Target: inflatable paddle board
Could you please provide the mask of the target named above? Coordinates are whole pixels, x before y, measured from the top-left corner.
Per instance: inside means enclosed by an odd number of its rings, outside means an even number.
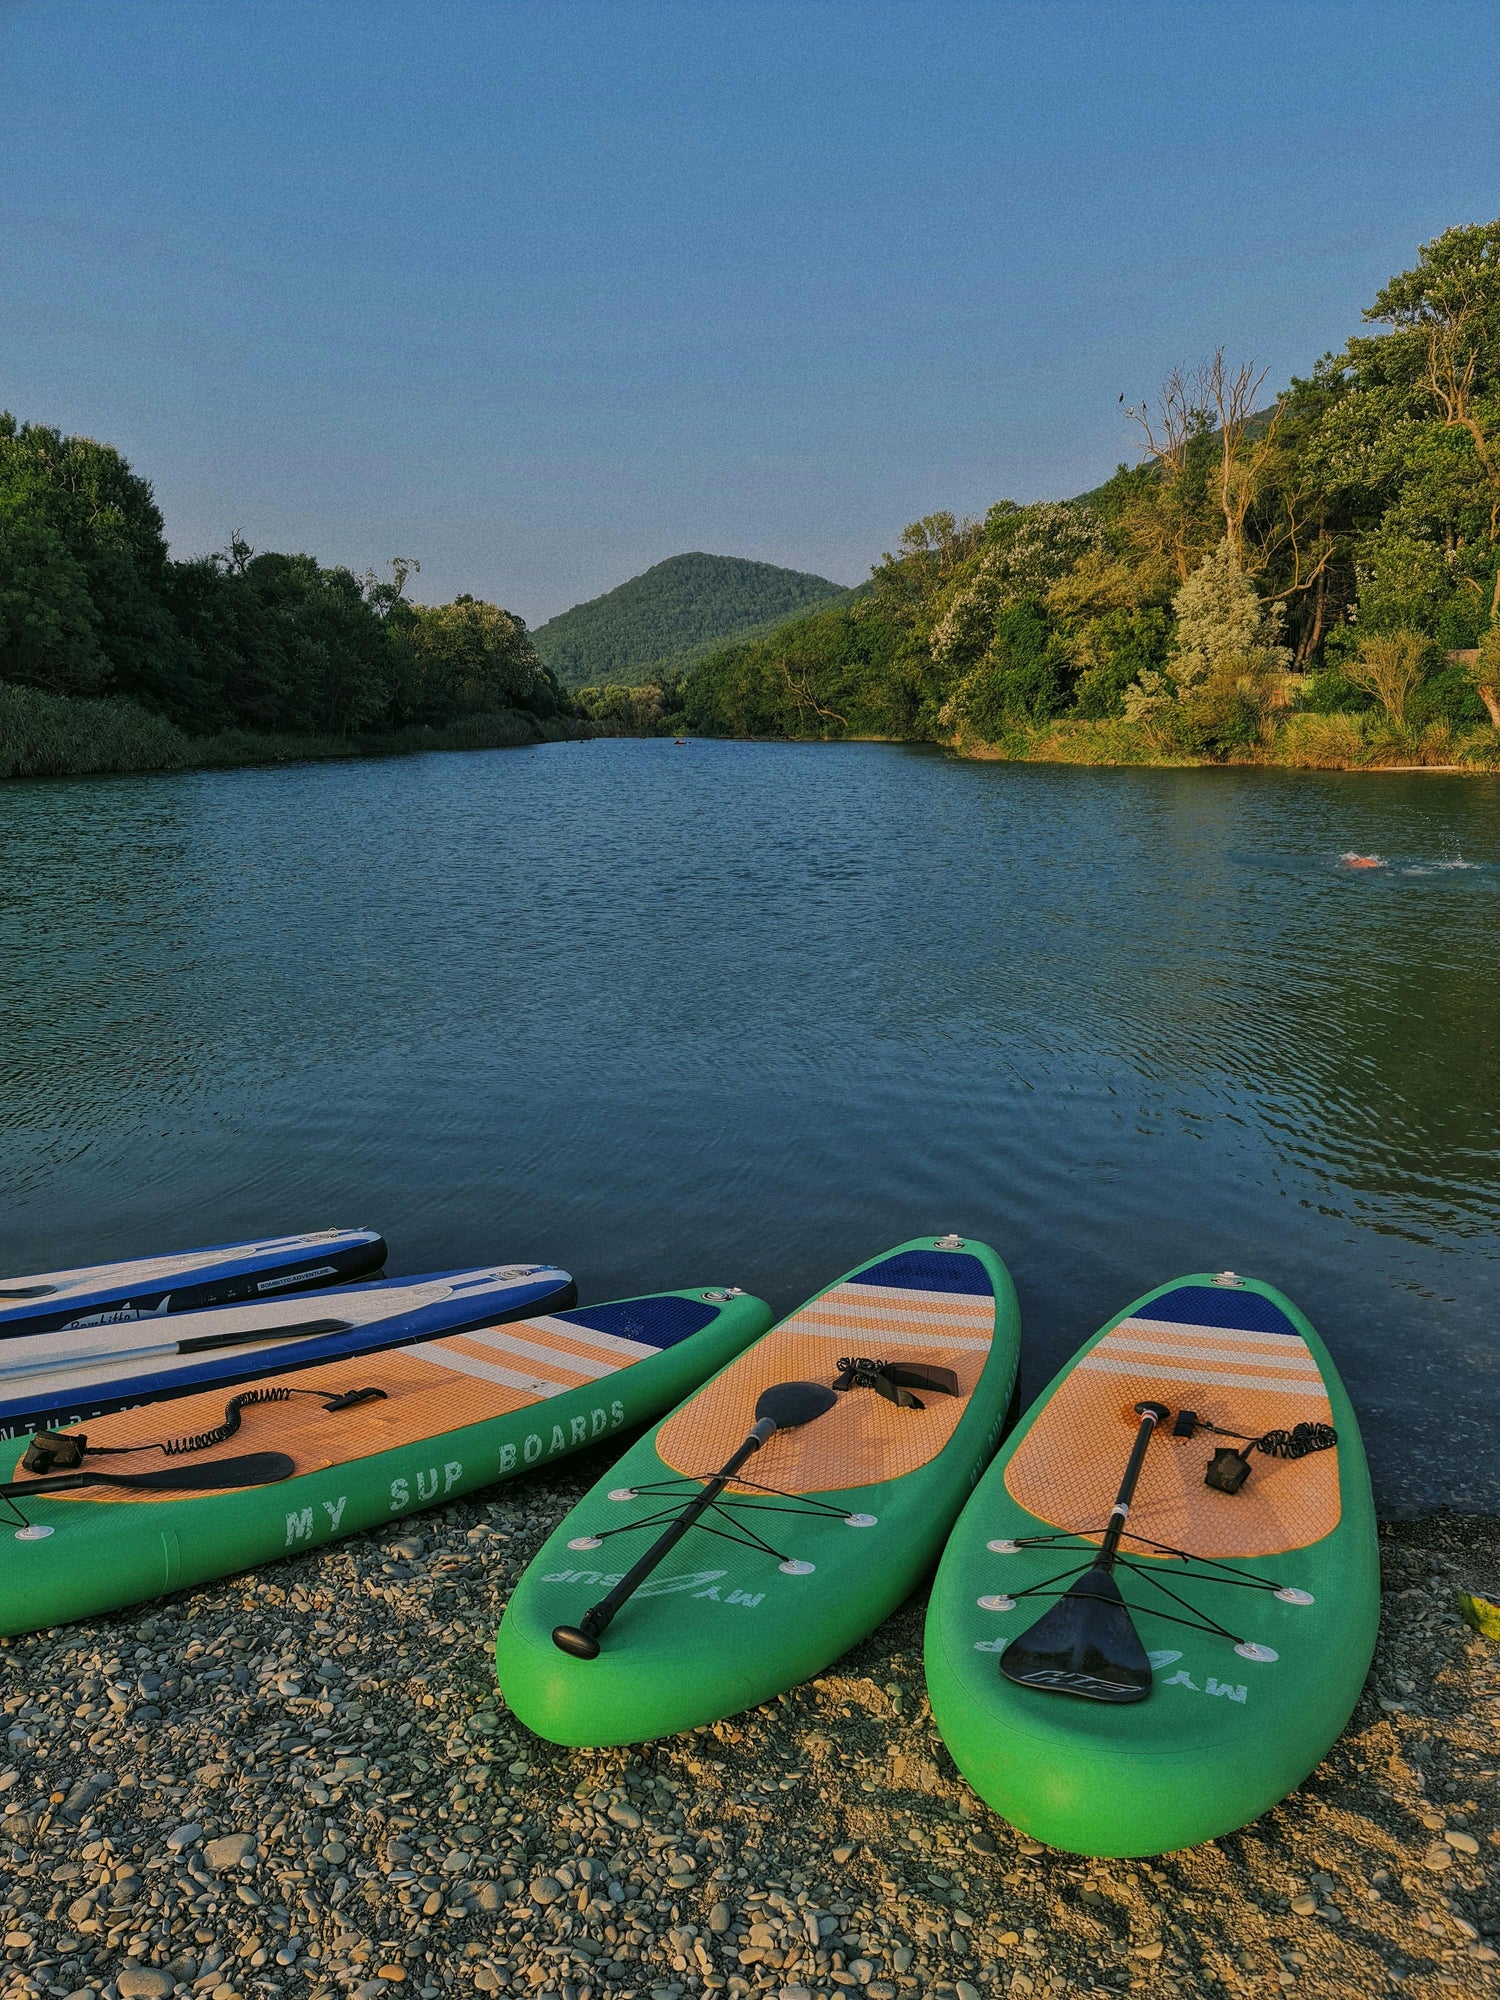
[[[16,1337],[0,1345],[0,1437],[10,1437],[205,1388],[370,1352],[436,1335],[574,1304],[577,1289],[567,1273],[549,1265],[514,1264],[369,1283],[355,1288],[324,1291],[312,1298],[288,1297],[194,1313]]]
[[[512,1711],[536,1733],[564,1745],[607,1745],[655,1738],[726,1717],[782,1692],[826,1667],[894,1610],[925,1574],[1001,1430],[1016,1373],[1020,1325],[1011,1279],[997,1255],[983,1244],[930,1236],[898,1246],[849,1273],[758,1341],[633,1447],[552,1534],[517,1585],[497,1636],[498,1684]]]
[[[1184,1277],[1137,1300],[1077,1354],[1028,1412],[966,1506],[941,1562],[928,1609],[924,1658],[934,1719],[960,1770],[981,1798],[1018,1828],[1053,1846],[1089,1856],[1139,1856],[1180,1849],[1239,1828],[1284,1798],[1322,1759],[1352,1712],[1372,1658],[1379,1610],[1378,1542],[1366,1462],[1353,1409],[1326,1348],[1299,1310],[1269,1285],[1227,1274]],[[1101,1569],[1111,1539],[1119,1553]]]
[[[530,1470],[652,1417],[768,1328],[772,1316],[763,1302],[727,1288],[698,1288],[472,1328],[261,1380],[228,1403],[222,1390],[115,1414],[88,1428],[82,1459],[56,1459],[52,1473],[31,1477],[13,1456],[0,1529],[0,1632],[15,1633],[86,1617],[322,1544]],[[48,1482],[80,1469],[120,1478],[121,1485],[47,1490]],[[213,1491],[208,1485],[243,1471],[275,1482]],[[175,1482],[171,1492],[152,1491],[153,1478]]]
[[[79,1326],[106,1324],[213,1307],[358,1279],[381,1270],[388,1248],[378,1232],[368,1229],[320,1231],[0,1280],[0,1337]]]

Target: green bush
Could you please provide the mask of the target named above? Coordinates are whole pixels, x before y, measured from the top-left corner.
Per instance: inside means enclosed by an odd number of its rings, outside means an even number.
[[[1411,726],[1419,729],[1437,721],[1459,730],[1485,724],[1488,719],[1473,675],[1464,665],[1456,663],[1446,665],[1427,675],[1412,694],[1406,710],[1406,719]]]

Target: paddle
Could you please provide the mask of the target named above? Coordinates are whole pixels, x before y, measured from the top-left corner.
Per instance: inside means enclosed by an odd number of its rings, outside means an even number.
[[[290,1324],[203,1335],[131,1349],[105,1349],[79,1354],[67,1352],[0,1367],[0,1383],[28,1374],[86,1367],[95,1363],[139,1360],[171,1355],[188,1355],[213,1350],[352,1330],[355,1323],[329,1318]],[[56,1336],[44,1335],[37,1338],[52,1339]]]
[[[0,1288],[0,1302],[32,1299],[54,1295],[59,1288],[53,1285],[39,1285],[37,1286]]]
[[[551,1636],[559,1649],[585,1661],[599,1657],[601,1636],[623,1604],[717,1499],[747,1460],[779,1431],[801,1426],[832,1409],[839,1399],[833,1389],[818,1383],[796,1381],[774,1385],[762,1393],[755,1406],[756,1422],[743,1443],[705,1484],[702,1491],[599,1602],[586,1611],[578,1626],[558,1626]]]
[[[244,1454],[195,1466],[183,1466],[132,1474],[113,1474],[87,1469],[46,1478],[0,1483],[0,1498],[25,1498],[95,1486],[152,1491],[204,1492],[274,1483],[289,1477],[295,1470],[295,1460],[284,1453],[266,1452]]]
[[[999,1662],[1002,1674],[1015,1683],[1115,1705],[1143,1700],[1152,1690],[1151,1666],[1112,1573],[1131,1503],[1153,1432],[1171,1413],[1161,1403],[1143,1402],[1135,1406],[1141,1421],[1099,1551],[1091,1566],[1037,1622],[1008,1645]]]

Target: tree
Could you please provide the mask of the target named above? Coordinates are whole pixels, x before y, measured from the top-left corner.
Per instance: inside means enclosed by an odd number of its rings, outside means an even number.
[[[1103,551],[1103,526],[1088,508],[1068,503],[1044,502],[1022,508],[1006,501],[991,509],[985,521],[982,553],[961,572],[931,633],[930,648],[935,661],[957,667],[973,661],[990,646],[1003,611],[1020,603],[1039,601],[1085,559]]]
[[[1343,673],[1354,685],[1373,695],[1380,703],[1392,725],[1404,727],[1407,704],[1422,679],[1431,644],[1421,633],[1409,630],[1399,630],[1364,637],[1356,654],[1344,662]]]
[[[1431,414],[1443,428],[1459,434],[1470,452],[1485,505],[1485,535],[1492,550],[1500,541],[1500,223],[1452,228],[1420,249],[1417,267],[1389,281],[1363,318],[1390,325],[1398,363],[1419,386]],[[1491,617],[1500,612],[1500,572],[1496,571],[1489,608]]]
[[[58,550],[70,558],[71,598],[85,592],[94,613],[94,629],[110,690],[132,696],[177,720],[192,712],[194,664],[162,602],[168,560],[162,520],[149,487],[114,448],[43,425],[21,424],[8,413],[0,413],[0,491],[24,507],[30,532],[25,567],[50,571],[54,582],[26,587],[50,593],[60,575]],[[22,561],[20,545],[12,541],[12,560]]]
[[[1186,581],[1173,600],[1177,621],[1174,645],[1164,670],[1146,668],[1125,695],[1125,713],[1134,721],[1160,720],[1175,703],[1190,726],[1212,733],[1226,726],[1236,730],[1280,703],[1279,683],[1291,659],[1290,650],[1280,643],[1281,607],[1262,603],[1227,537]]]
[[[535,654],[523,621],[493,604],[463,594],[448,605],[406,607],[396,635],[399,663],[395,705],[400,721],[440,723],[454,716],[516,707],[542,714],[556,714],[562,701],[554,679]]]
[[[62,539],[33,506],[25,490],[0,491],[0,663],[6,680],[58,693],[84,695],[100,693],[107,687],[110,669],[98,637],[99,618],[89,593],[87,576]]]
[[[1474,657],[1472,673],[1481,700],[1493,726],[1500,731],[1500,625],[1492,625],[1481,640]]]

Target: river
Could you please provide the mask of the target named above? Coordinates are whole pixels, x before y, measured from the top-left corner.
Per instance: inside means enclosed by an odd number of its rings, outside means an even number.
[[[707,1281],[745,1285],[784,1309],[890,1241],[949,1229],[990,1241],[1012,1266],[1022,1301],[1027,1391],[1130,1296],[1182,1272],[1229,1267],[1269,1279],[1293,1295],[1331,1343],[1361,1412],[1380,1503],[1394,1513],[1440,1503],[1500,1509],[1497,1158],[1500,1154],[1500,779],[1242,770],[1122,771],[973,763],[915,747],[601,741],[521,751],[0,786],[1,1267],[11,1273],[326,1224],[376,1224],[389,1237],[393,1273],[505,1258],[557,1259],[590,1299]],[[1380,854],[1385,867],[1350,870],[1347,851]]]

